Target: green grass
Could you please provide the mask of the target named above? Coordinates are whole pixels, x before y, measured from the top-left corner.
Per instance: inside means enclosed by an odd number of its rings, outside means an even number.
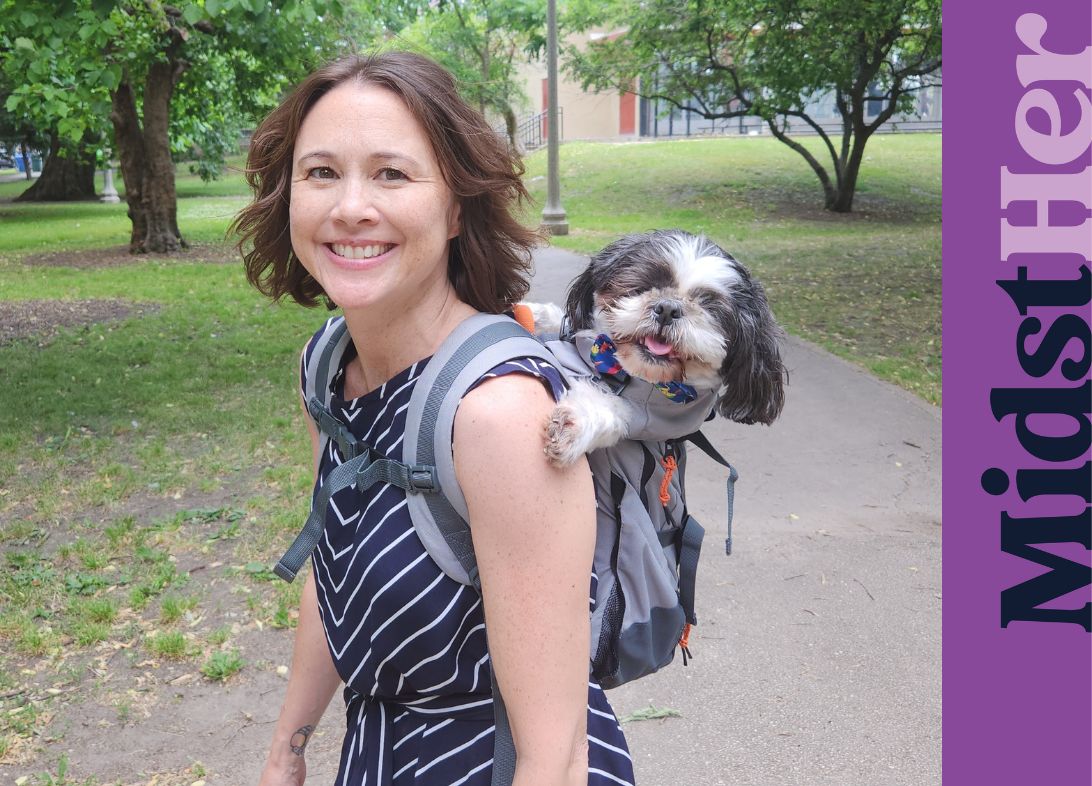
[[[113,204],[91,201],[71,203],[49,203],[29,204],[9,202],[28,188],[27,180],[0,183],[0,222],[5,228],[5,237],[0,243],[0,258],[15,259],[28,254],[100,249],[128,245],[130,227],[125,200]],[[241,173],[242,158],[236,157],[229,160],[227,169],[220,179],[206,183],[188,172],[186,166],[179,166],[176,182],[179,225],[187,242],[198,246],[223,242],[225,229],[236,212],[246,204],[248,191]],[[115,184],[124,198],[124,183],[116,176]],[[96,180],[96,190],[101,193],[103,176],[99,173]]]
[[[201,667],[202,674],[209,679],[215,681],[223,681],[237,673],[244,667],[245,663],[235,650],[229,651],[218,651],[211,654]]]
[[[838,216],[823,209],[820,185],[801,157],[771,138],[729,138],[617,144],[573,143],[561,146],[561,198],[570,226],[570,235],[553,239],[558,246],[590,254],[623,233],[673,227],[705,233],[740,259],[764,282],[777,316],[790,332],[805,337],[938,405],[941,401],[940,134],[874,136],[867,146],[853,213]],[[545,154],[539,151],[528,159],[528,178],[539,204],[531,210],[533,220],[545,199]],[[817,150],[817,139],[806,144]]]

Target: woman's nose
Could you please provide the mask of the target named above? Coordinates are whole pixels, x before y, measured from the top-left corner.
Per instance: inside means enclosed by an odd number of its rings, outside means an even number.
[[[342,179],[342,185],[337,194],[337,201],[334,207],[334,218],[349,224],[375,221],[379,215],[373,186],[365,179],[350,178]]]

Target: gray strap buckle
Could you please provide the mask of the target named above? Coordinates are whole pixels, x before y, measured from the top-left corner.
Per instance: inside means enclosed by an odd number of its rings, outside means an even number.
[[[426,465],[413,465],[408,467],[408,485],[407,492],[412,493],[435,493],[439,491],[439,484],[436,466]]]

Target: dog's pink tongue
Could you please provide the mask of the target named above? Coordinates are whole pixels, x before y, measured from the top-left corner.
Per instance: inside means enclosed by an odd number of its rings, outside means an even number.
[[[644,344],[649,351],[654,355],[665,356],[669,355],[672,350],[672,346],[651,336],[644,338]]]

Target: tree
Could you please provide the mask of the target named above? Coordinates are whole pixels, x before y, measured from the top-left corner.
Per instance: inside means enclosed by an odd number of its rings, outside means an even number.
[[[198,149],[205,161],[216,161],[237,137],[242,118],[268,109],[279,88],[304,74],[336,50],[337,26],[334,19],[341,9],[341,0],[190,0],[173,5],[151,0],[0,0],[0,67],[12,89],[4,104],[10,114],[33,120],[36,128],[56,128],[59,138],[73,144],[106,124],[119,158],[132,227],[130,251],[172,252],[186,245],[177,226],[173,152]]]
[[[526,99],[518,82],[516,70],[520,60],[539,56],[545,46],[545,2],[541,0],[443,0],[434,3],[400,34],[404,40],[425,51],[455,75],[464,98],[478,106],[483,115],[491,111],[503,117],[511,144],[515,145],[516,117],[514,105]]]
[[[654,98],[711,120],[751,115],[761,117],[775,137],[805,158],[823,186],[825,208],[835,212],[850,212],[865,147],[870,136],[894,114],[912,109],[916,92],[939,83],[942,32],[939,0],[647,0],[639,4],[614,0],[603,4],[577,0],[565,20],[570,29],[606,28],[618,31],[591,43],[583,52],[571,47],[565,49],[570,70],[586,88],[628,90],[650,99]],[[840,138],[830,134],[808,114],[808,103],[831,94],[841,117]],[[815,155],[790,133],[790,121],[819,135],[825,154]]]

